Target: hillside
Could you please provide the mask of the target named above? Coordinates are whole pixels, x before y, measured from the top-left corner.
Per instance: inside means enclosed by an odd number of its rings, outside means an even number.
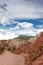
[[[21,35],[19,37],[12,39],[8,41],[10,45],[10,46],[14,46],[12,45],[18,46],[22,44],[23,43],[28,42],[30,38],[33,38],[33,36],[29,36]]]
[[[40,34],[34,37],[32,36],[28,37],[30,36],[21,36],[21,35],[18,37],[13,39],[7,40],[0,40],[0,54],[3,54],[1,53],[6,51],[4,50],[6,50],[12,53],[13,54],[15,55],[13,56],[18,55],[22,55],[25,59],[24,63],[25,61],[25,65],[37,65],[35,64],[39,65],[43,65],[43,32],[40,33]],[[18,65],[18,64],[17,63],[17,65]]]

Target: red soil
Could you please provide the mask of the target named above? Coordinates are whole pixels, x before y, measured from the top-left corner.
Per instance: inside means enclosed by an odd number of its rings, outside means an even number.
[[[12,54],[11,52],[5,51],[4,53],[0,55],[0,65],[25,65],[24,61],[25,61],[24,57],[21,55]]]

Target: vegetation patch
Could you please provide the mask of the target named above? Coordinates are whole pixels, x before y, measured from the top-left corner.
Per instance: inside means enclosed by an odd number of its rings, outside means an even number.
[[[41,55],[41,51],[43,51],[43,44],[41,45],[37,48],[32,50],[29,50],[28,55],[29,53],[29,58],[30,60],[34,60]]]

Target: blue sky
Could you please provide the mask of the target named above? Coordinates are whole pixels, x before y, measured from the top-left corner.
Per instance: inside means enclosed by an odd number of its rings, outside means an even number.
[[[20,36],[18,35],[22,35],[35,36],[37,34],[38,34],[43,31],[43,0],[0,0],[0,39],[10,39]]]

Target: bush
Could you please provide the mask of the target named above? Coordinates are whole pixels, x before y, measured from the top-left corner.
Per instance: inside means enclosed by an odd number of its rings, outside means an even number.
[[[43,50],[43,44],[39,46],[39,49],[40,51]]]
[[[10,51],[12,49],[9,47],[5,47],[5,51],[6,50]]]
[[[39,51],[43,50],[43,44],[41,45],[37,48],[29,51],[28,54],[29,52],[29,56],[30,60],[34,60],[38,57],[39,57],[41,52]]]
[[[0,55],[3,51],[4,53],[4,48],[2,47],[0,47]]]

